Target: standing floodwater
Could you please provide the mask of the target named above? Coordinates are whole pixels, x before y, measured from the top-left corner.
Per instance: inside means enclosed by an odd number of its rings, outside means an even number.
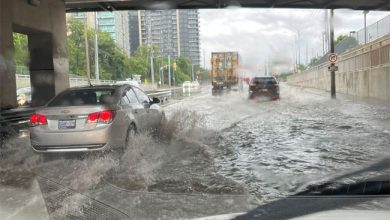
[[[59,218],[83,216],[104,211],[111,216],[139,219],[154,219],[158,217],[165,219],[188,218],[233,212],[246,212],[259,203],[267,203],[273,200],[296,192],[311,184],[364,167],[388,155],[390,143],[390,111],[387,105],[371,105],[346,99],[330,100],[326,93],[313,90],[304,90],[281,85],[281,101],[251,101],[247,99],[247,93],[232,90],[213,97],[209,89],[203,89],[200,93],[166,105],[165,109],[168,120],[158,135],[145,133],[138,134],[130,143],[122,154],[95,154],[79,156],[72,155],[55,157],[48,159],[32,152],[26,135],[8,140],[2,149],[1,172],[0,184],[9,188],[20,187],[27,189],[39,185],[48,211],[53,218]]]

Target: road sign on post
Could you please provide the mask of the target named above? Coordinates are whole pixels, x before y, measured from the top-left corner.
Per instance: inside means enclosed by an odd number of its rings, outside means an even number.
[[[334,71],[338,71],[338,66],[335,66],[334,64],[330,64],[332,65],[328,66],[328,71],[332,71],[330,72]]]
[[[330,53],[328,57],[329,62],[332,64],[336,63],[337,59],[337,54],[333,53]]]

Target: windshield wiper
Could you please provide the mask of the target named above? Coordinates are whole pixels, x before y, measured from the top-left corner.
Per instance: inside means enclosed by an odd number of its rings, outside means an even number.
[[[367,181],[351,183],[328,183],[320,185],[314,186],[309,186],[307,190],[296,194],[295,196],[338,196],[369,195],[390,195],[390,181],[386,180],[383,181],[379,180],[367,180]]]

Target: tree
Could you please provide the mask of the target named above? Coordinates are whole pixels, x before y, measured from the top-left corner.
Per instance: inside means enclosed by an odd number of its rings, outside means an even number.
[[[26,69],[28,69],[29,56],[28,47],[28,40],[26,35],[21,34],[17,33],[13,33],[14,51],[14,59],[16,66]],[[19,74],[24,72],[23,70],[22,72],[18,72]]]
[[[300,72],[304,71],[306,68],[306,66],[302,64],[299,64],[297,67],[297,71]]]
[[[209,70],[198,67],[200,68],[197,71],[197,78],[200,83],[203,83],[207,81],[210,81],[210,74]]]
[[[311,58],[309,64],[308,63],[307,68],[314,67],[318,61],[320,59],[316,57],[312,57],[314,58]]]
[[[335,46],[339,44],[339,43],[345,39],[349,38],[348,37],[347,35],[342,35],[338,36],[335,42]]]
[[[180,84],[184,82],[185,81],[189,81],[191,78],[192,65],[192,61],[188,57],[180,56],[181,57],[177,57],[175,60],[177,66],[177,70],[175,72],[176,84]]]
[[[151,78],[151,67],[150,63],[151,61],[150,57],[153,53],[154,78],[159,80],[159,65],[164,66],[160,64],[161,60],[160,49],[155,45],[150,46],[146,45],[142,45],[137,48],[137,49],[134,55],[130,59],[128,63],[129,65],[129,70],[133,76],[133,74],[141,75],[142,80],[148,79],[150,82]],[[163,58],[163,64],[167,66],[167,58]]]
[[[109,33],[98,30],[98,43],[99,65],[99,78],[106,80],[119,80],[127,78],[130,76],[129,58],[116,44],[114,40]],[[85,27],[82,21],[72,18],[68,19],[68,27],[70,34],[68,37],[68,47],[70,72],[76,75],[86,76],[85,37],[84,35]],[[87,29],[87,34],[89,58],[91,67],[91,75],[94,76],[95,63],[94,58],[95,54],[94,43],[94,29]]]
[[[127,64],[129,57],[117,46],[109,33],[98,31],[98,43],[99,65],[99,75],[101,79],[108,80],[121,80],[130,77],[130,71]],[[87,38],[91,39],[90,45],[91,45],[90,49],[90,53],[91,57],[95,58],[94,41],[94,30],[90,30],[88,33],[89,37]],[[91,59],[93,65],[92,72],[94,72],[95,62],[94,64],[94,59]]]
[[[69,65],[69,69],[70,73],[77,75],[83,76],[87,76],[86,65],[85,45],[84,30],[85,28],[82,22],[73,18],[69,18],[68,23],[68,29],[70,34],[67,39],[68,53]]]

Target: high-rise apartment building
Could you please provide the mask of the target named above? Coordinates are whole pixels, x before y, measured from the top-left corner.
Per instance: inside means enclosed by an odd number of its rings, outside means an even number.
[[[113,12],[82,12],[70,13],[66,15],[74,18],[79,19],[86,23],[89,28],[95,28],[95,22],[97,19],[98,29],[102,31],[109,33],[114,40],[118,46],[120,48],[128,55],[130,55],[130,50],[129,25],[129,17],[127,11],[117,11]]]
[[[130,11],[129,15],[130,43],[130,48],[132,55],[138,47],[143,44],[150,45],[154,44],[158,46],[164,56],[170,55],[171,57],[184,56],[189,57],[194,64],[200,64],[199,26],[199,17],[198,10],[189,9],[187,10],[150,10]]]

